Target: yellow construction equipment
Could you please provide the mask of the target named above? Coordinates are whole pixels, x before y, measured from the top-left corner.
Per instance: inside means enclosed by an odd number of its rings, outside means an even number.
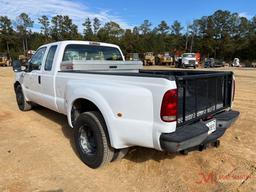
[[[8,57],[8,55],[4,53],[0,53],[0,66],[11,66],[11,59],[12,58]]]
[[[156,64],[161,65],[172,65],[173,63],[173,59],[172,55],[168,52],[164,52],[166,53],[158,54],[156,60],[157,60]]]
[[[144,64],[145,66],[150,65],[155,65],[155,56],[153,52],[148,52],[144,53]]]

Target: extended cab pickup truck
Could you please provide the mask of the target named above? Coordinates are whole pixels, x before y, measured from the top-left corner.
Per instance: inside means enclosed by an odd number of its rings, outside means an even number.
[[[115,160],[125,155],[130,146],[142,146],[162,151],[187,153],[188,151],[197,149],[201,150],[210,145],[218,147],[219,143],[218,139],[224,134],[226,130],[239,116],[239,112],[231,110],[232,103],[234,96],[234,77],[232,72],[173,70],[164,71],[158,70],[143,70],[141,61],[125,61],[119,46],[104,43],[81,41],[64,41],[41,45],[29,62],[26,68],[22,70],[20,64],[16,61],[13,66],[16,73],[14,88],[19,109],[23,111],[31,110],[34,104],[38,104],[67,116],[70,127],[74,128],[75,145],[82,161],[93,169]]]

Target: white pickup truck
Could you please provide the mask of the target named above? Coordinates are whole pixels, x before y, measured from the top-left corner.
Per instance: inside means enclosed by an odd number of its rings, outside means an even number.
[[[76,147],[83,162],[93,169],[115,160],[125,155],[130,146],[141,146],[163,151],[185,153],[196,149],[203,150],[210,144],[217,147],[219,143],[218,138],[222,136],[226,130],[239,116],[239,112],[231,110],[232,101],[234,97],[234,78],[232,72],[195,71],[183,70],[166,71],[142,70],[142,63],[138,61],[125,61],[119,46],[104,43],[80,41],[64,41],[41,45],[29,62],[26,68],[22,70],[19,61],[14,62],[13,67],[16,74],[14,86],[18,106],[21,111],[27,111],[37,104],[66,115],[70,126],[74,129],[74,135]]]
[[[195,67],[199,64],[198,63],[196,59],[196,54],[194,53],[183,53],[181,57],[179,59],[176,67],[180,67],[185,68],[190,67],[197,68]]]

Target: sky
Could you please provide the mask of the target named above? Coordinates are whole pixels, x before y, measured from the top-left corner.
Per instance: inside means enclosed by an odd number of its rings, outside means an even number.
[[[5,15],[14,20],[22,12],[26,12],[35,22],[33,31],[40,31],[40,26],[38,25],[37,18],[43,15],[47,15],[50,18],[58,14],[69,15],[79,27],[80,32],[82,29],[82,24],[87,17],[93,18],[97,17],[104,23],[110,21],[114,21],[120,24],[121,28],[132,28],[137,25],[140,25],[147,18],[153,25],[153,27],[158,25],[163,19],[170,25],[176,20],[180,21],[184,27],[186,26],[194,20],[214,13],[217,9],[227,10],[233,12],[237,12],[241,16],[247,17],[249,19],[256,15],[256,0],[179,0],[158,0],[156,1],[144,0],[74,0],[70,1],[66,0],[0,0],[0,15],[4,16]]]

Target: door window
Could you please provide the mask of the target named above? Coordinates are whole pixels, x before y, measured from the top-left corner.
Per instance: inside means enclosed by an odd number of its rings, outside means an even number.
[[[37,51],[32,57],[29,64],[30,65],[30,69],[33,70],[40,70],[42,63],[44,55],[45,55],[46,47],[43,47],[38,50]]]
[[[57,47],[57,45],[52,45],[54,46],[51,46],[48,52],[46,60],[44,69],[46,70],[44,71],[51,71],[54,58]]]

